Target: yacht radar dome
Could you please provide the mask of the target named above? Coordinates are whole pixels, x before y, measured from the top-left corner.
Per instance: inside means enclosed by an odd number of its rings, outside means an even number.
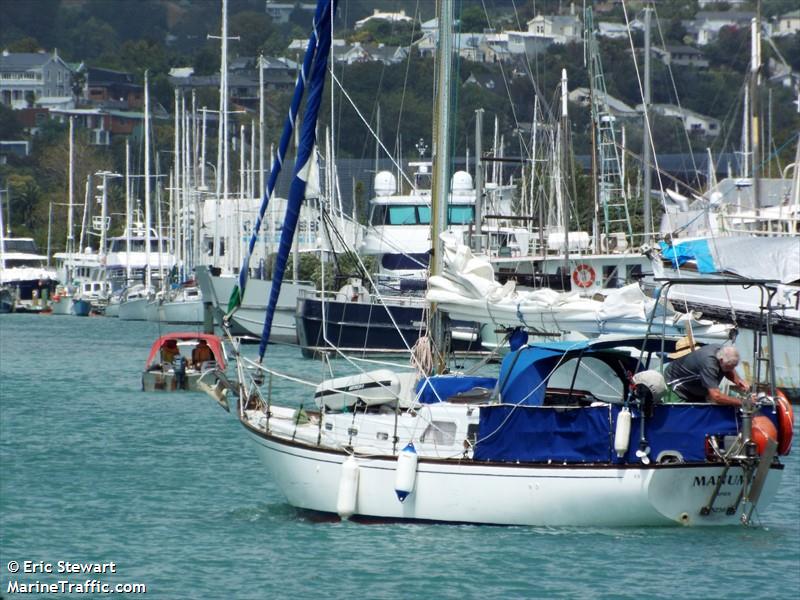
[[[395,177],[390,171],[380,171],[375,175],[374,184],[375,194],[378,196],[386,196],[395,194],[397,189]]]
[[[458,171],[453,174],[451,185],[453,192],[473,191],[473,180],[470,174],[465,171]]]

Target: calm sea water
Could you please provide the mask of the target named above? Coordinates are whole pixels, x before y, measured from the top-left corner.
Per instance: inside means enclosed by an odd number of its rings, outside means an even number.
[[[124,322],[114,319],[2,314],[0,324],[0,597],[9,598],[7,583],[100,580],[107,583],[145,583],[150,598],[800,598],[800,451],[788,458],[783,485],[775,502],[759,514],[760,527],[711,529],[567,529],[399,524],[372,525],[315,521],[288,506],[248,446],[239,425],[206,396],[191,394],[146,394],[140,391],[140,371],[152,340],[167,330],[155,324]],[[116,575],[9,574],[8,562],[25,560],[47,562],[116,562]],[[322,372],[318,363],[303,360],[295,348],[270,349],[270,363],[317,380]],[[303,390],[283,388],[300,399]]]

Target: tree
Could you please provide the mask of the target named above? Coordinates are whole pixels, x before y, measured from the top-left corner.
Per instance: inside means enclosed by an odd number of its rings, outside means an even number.
[[[25,37],[9,44],[8,49],[10,52],[19,53],[34,53],[39,51],[41,47],[34,37]]]
[[[19,137],[23,132],[23,125],[19,120],[17,116],[17,112],[4,105],[0,104],[0,139],[7,140],[12,140],[19,139]]]
[[[271,36],[275,28],[270,20],[263,12],[245,11],[232,16],[229,23],[229,31],[232,35],[239,36],[239,42],[234,41],[230,44],[237,52],[239,56],[253,56],[257,55],[259,47]]]
[[[86,70],[81,70],[72,73],[71,78],[71,91],[77,103],[83,95],[85,84],[86,86]]]
[[[482,33],[485,29],[489,27],[486,16],[482,7],[480,6],[470,6],[463,9],[460,19],[460,28],[461,32],[471,32]]]

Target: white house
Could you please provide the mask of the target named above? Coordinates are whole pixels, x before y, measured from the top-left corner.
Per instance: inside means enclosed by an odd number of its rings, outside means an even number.
[[[510,54],[523,54],[531,56],[544,52],[551,44],[565,44],[581,41],[583,27],[579,18],[575,15],[559,16],[552,16],[540,14],[527,22],[527,31],[507,31],[507,49]]]
[[[385,21],[393,23],[413,23],[413,19],[405,14],[404,9],[397,13],[391,12],[384,12],[377,9],[373,9],[373,14],[360,20],[356,21],[355,26],[356,30],[363,28],[367,24],[372,21]]]
[[[755,17],[755,13],[743,11],[724,11],[720,12],[710,11],[699,11],[693,20],[683,21],[683,25],[698,45],[706,45],[714,41],[718,37],[720,30],[724,27],[749,27],[751,20]]]
[[[732,8],[742,7],[747,4],[751,0],[725,0],[725,4]],[[698,0],[698,5],[700,9],[704,9],[710,6],[720,3],[720,0]]]
[[[717,119],[697,113],[686,108],[671,104],[650,104],[650,110],[655,114],[670,118],[675,118],[681,121],[685,130],[690,133],[697,133],[715,138],[720,132],[720,123]],[[636,106],[636,111],[643,112],[643,105]]]
[[[624,118],[637,118],[641,115],[635,108],[628,105],[622,101],[606,93],[605,101],[611,114],[617,117]],[[590,105],[591,94],[589,88],[582,87],[578,87],[569,92],[568,99],[572,102],[584,107],[588,108]]]
[[[800,32],[800,8],[778,17],[773,28],[772,36],[778,36],[793,35]]]
[[[548,39],[553,43],[563,44],[577,42],[581,41],[583,27],[579,18],[575,15],[559,16],[545,16],[540,14],[528,21],[528,33]]]
[[[316,4],[308,2],[307,3],[285,2],[276,2],[272,0],[266,0],[265,5],[265,11],[274,23],[283,24],[288,23],[291,13],[297,8],[309,13],[309,20],[316,10]]]
[[[0,103],[18,109],[27,107],[29,98],[34,103],[45,97],[50,104],[64,104],[72,99],[72,68],[58,56],[57,49],[51,55],[43,52],[33,53],[14,53],[4,50],[0,56]]]
[[[652,52],[666,65],[687,66],[691,66],[699,68],[706,68],[710,65],[709,61],[701,51],[690,46],[680,45],[669,45],[664,48],[653,47]]]

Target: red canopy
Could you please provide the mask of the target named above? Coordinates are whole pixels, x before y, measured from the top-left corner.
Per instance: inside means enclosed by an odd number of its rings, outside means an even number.
[[[206,341],[214,356],[215,360],[221,369],[226,369],[225,357],[222,345],[222,341],[220,337],[212,334],[199,333],[193,332],[174,332],[163,335],[156,340],[152,346],[146,362],[146,368],[150,366],[158,357],[160,361],[160,350],[167,340],[173,339],[179,342],[197,342],[201,339]],[[191,356],[185,357],[190,360]]]

